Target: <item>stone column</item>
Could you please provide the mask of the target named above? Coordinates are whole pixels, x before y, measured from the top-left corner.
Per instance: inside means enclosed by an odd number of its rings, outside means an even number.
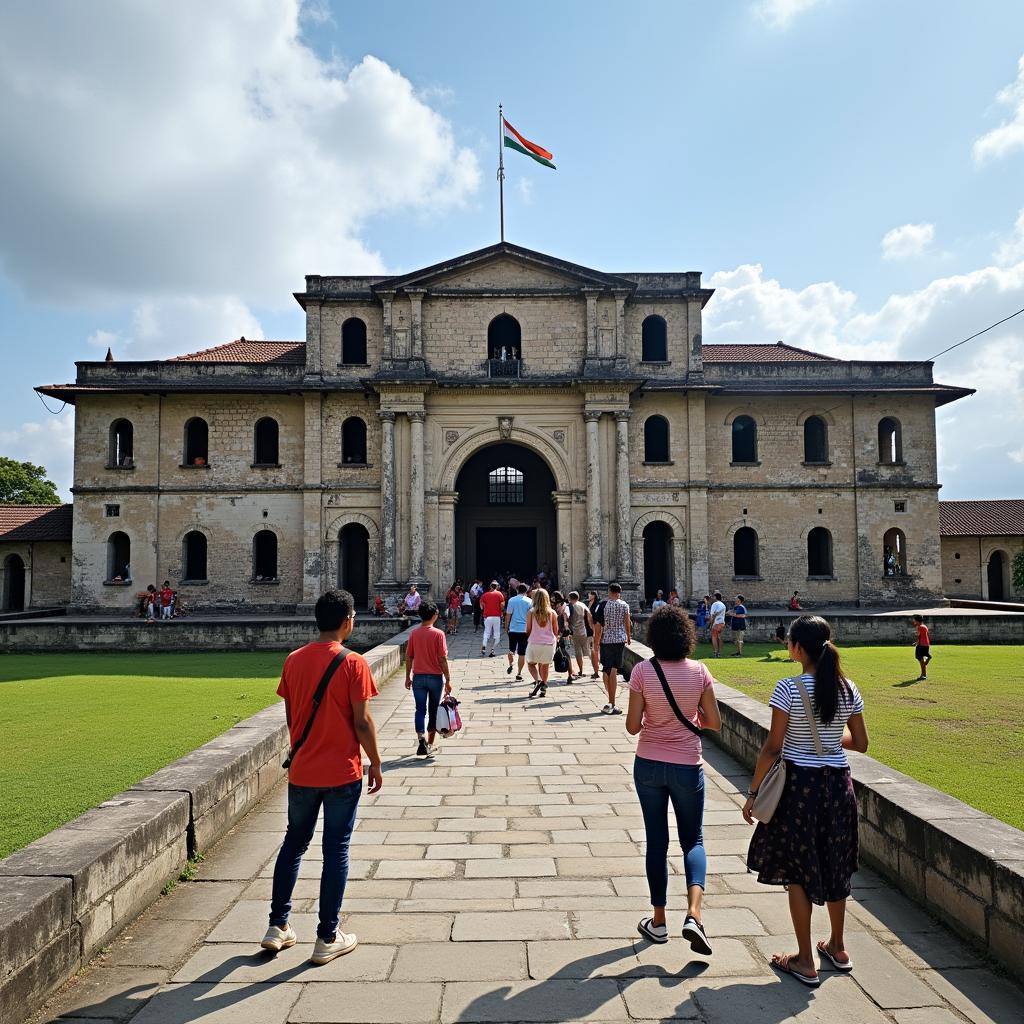
[[[406,290],[410,303],[410,357],[414,359],[423,359],[425,355],[425,349],[422,328],[422,300],[426,290],[422,289]]]
[[[589,358],[599,355],[598,338],[598,324],[597,303],[600,290],[595,288],[582,288],[586,304],[585,325],[586,338],[585,349],[585,356]]]
[[[382,423],[381,464],[381,584],[397,584],[395,570],[396,506],[395,483],[394,432],[396,412],[384,410],[378,413]]]
[[[383,307],[383,359],[388,361],[394,358],[393,337],[393,306],[394,292],[379,292]]]
[[[318,392],[309,392],[304,395],[304,488],[302,493],[303,509],[303,573],[301,598],[297,611],[310,614],[323,589],[324,582],[322,577],[323,557],[322,504],[323,500],[322,443],[322,394]]]
[[[626,359],[628,353],[625,332],[625,302],[628,292],[616,289],[613,293],[615,304],[615,355],[617,359]]]
[[[586,423],[587,447],[587,524],[588,584],[601,583],[602,571],[602,548],[603,544],[601,518],[601,472],[600,463],[599,424],[602,413],[596,410],[585,410],[583,415]]]
[[[455,510],[458,500],[457,492],[442,491],[438,495],[438,586],[440,592],[455,578],[454,538],[455,534]]]
[[[617,573],[620,582],[632,580],[631,524],[630,520],[631,504],[629,466],[629,449],[628,422],[633,410],[619,410],[615,412],[616,428],[616,511],[617,533]]]
[[[573,496],[571,491],[553,491],[552,498],[556,508],[556,545],[557,549],[556,570],[558,574],[559,586],[563,593],[567,593],[577,585],[577,581],[574,577],[571,557],[572,553],[572,506]]]
[[[408,414],[410,422],[411,457],[410,466],[410,560],[409,564],[410,582],[424,583],[424,549],[425,521],[424,482],[425,478],[424,455],[424,431],[425,411],[413,411]]]

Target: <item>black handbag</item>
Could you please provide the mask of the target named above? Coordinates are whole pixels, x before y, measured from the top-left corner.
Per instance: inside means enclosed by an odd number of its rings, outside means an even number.
[[[661,665],[656,658],[651,658],[650,662],[660,682],[666,697],[675,715],[680,722],[699,737],[703,735],[703,730],[697,726],[683,715],[670,688]]]
[[[350,652],[342,649],[332,660],[325,671],[314,695],[311,710],[301,735],[291,748],[287,757],[282,763],[282,767],[288,769],[299,751],[308,738],[316,716],[327,690],[329,684],[338,669]]]
[[[568,655],[564,648],[564,641],[560,639],[556,646],[553,658],[553,666],[555,671],[559,673],[568,671],[570,662]]]

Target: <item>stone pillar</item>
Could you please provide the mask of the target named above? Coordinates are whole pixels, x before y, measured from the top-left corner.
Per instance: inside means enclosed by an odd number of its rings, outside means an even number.
[[[615,355],[617,359],[625,360],[627,356],[627,345],[625,333],[625,302],[628,292],[616,289],[613,293],[615,304]]]
[[[385,410],[378,413],[382,423],[381,464],[381,574],[380,585],[397,585],[395,564],[396,512],[394,441],[395,412]]]
[[[426,289],[406,290],[410,303],[410,358],[417,359],[423,359],[425,355],[425,348],[422,330],[422,300]]]
[[[305,371],[307,375],[320,375],[322,371],[322,340],[321,331],[322,303],[308,303],[306,310],[306,367]]]
[[[457,491],[443,491],[438,493],[437,501],[438,505],[438,590],[442,593],[455,577],[454,543],[455,533],[455,510],[458,500]]]
[[[564,594],[576,586],[578,581],[573,577],[572,557],[572,509],[573,495],[570,490],[553,492],[552,499],[556,507],[556,544],[557,548],[556,571],[558,575],[559,587]]]
[[[425,411],[413,411],[408,414],[410,422],[410,448],[410,551],[409,576],[410,582],[421,584],[425,582],[424,569],[425,506],[424,493],[425,468],[424,463],[424,431]]]
[[[389,361],[394,358],[393,341],[393,328],[392,324],[394,292],[380,292],[383,308],[383,359]]]
[[[631,499],[630,490],[628,422],[633,410],[619,410],[615,412],[616,428],[616,511],[617,533],[617,574],[620,582],[631,581],[633,576],[631,544]]]
[[[324,545],[322,526],[322,393],[310,392],[304,395],[304,475],[303,506],[303,573],[301,602],[296,610],[310,614],[323,589],[323,549]]]
[[[587,447],[587,520],[588,586],[593,586],[602,582],[602,549],[603,545],[601,513],[601,472],[600,463],[599,424],[602,413],[596,410],[585,410],[583,415],[586,423]]]
[[[589,358],[599,355],[598,340],[599,335],[597,305],[600,289],[584,288],[583,292],[586,304],[585,327],[586,334],[585,355]]]

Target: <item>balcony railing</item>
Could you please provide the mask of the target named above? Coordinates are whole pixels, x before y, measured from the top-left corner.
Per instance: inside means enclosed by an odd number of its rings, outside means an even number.
[[[495,359],[488,359],[488,376],[491,378],[519,378],[521,375],[521,359],[517,358]]]

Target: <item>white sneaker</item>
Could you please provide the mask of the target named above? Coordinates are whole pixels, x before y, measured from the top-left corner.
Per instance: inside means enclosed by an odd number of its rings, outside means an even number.
[[[261,948],[279,953],[282,949],[292,947],[297,941],[297,935],[291,925],[287,924],[284,929],[270,925],[261,943]]]
[[[318,936],[310,959],[313,964],[322,965],[350,952],[357,947],[358,942],[356,934],[348,934],[339,931],[334,942],[328,942]]]

